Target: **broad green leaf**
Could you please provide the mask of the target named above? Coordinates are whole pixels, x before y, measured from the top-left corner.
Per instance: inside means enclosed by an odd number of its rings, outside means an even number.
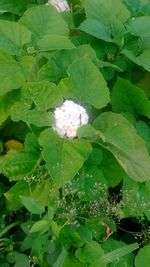
[[[86,219],[85,224],[92,233],[93,238],[94,240],[99,242],[99,240],[101,240],[106,237],[106,227],[105,222],[104,224],[105,218],[103,216],[103,214],[102,214],[99,216],[88,218]]]
[[[127,254],[125,256],[116,258],[116,260],[108,265],[110,267],[129,267],[133,266],[133,261],[134,255],[131,253]],[[113,247],[113,251],[115,249],[117,249],[127,244],[121,241],[115,240],[111,238],[109,239],[102,244],[102,248],[104,249],[105,253],[108,253],[112,251],[112,249]]]
[[[122,38],[126,31],[124,26],[124,22],[129,18],[130,14],[129,10],[127,8],[123,3],[121,0],[111,0],[107,1],[103,0],[92,0],[94,1],[86,0],[82,0],[85,9],[87,20],[91,19],[89,24],[88,22],[83,22],[83,24],[85,23],[88,30],[87,32],[91,34],[93,32],[92,36],[93,35],[94,37],[96,32],[97,37],[106,41],[111,41],[111,40],[119,45],[119,46],[122,45]],[[95,20],[95,23],[91,22],[91,20]]]
[[[24,148],[25,152],[35,153],[39,153],[40,151],[40,145],[39,145],[37,136],[33,133],[31,132],[30,132],[26,134],[24,144]]]
[[[91,263],[91,267],[99,267],[97,266],[103,267],[104,265],[102,264],[106,264],[110,262],[117,262],[115,261],[122,257],[129,254],[135,250],[139,248],[138,243],[134,243],[129,245],[124,245],[120,247],[117,249],[112,250],[112,251],[105,254],[100,257],[100,259],[99,259],[92,264]]]
[[[11,115],[11,109],[17,100],[19,100],[20,94],[21,93],[17,91],[19,90],[13,90],[12,92],[8,92],[8,93],[2,96],[0,96],[0,125],[3,124],[4,121],[8,119],[7,118]]]
[[[51,108],[53,108],[60,105],[62,103],[63,99],[63,92],[53,83],[51,83],[47,81],[40,81],[38,82],[33,82],[27,83],[25,87],[25,91],[26,91],[28,95],[28,91],[29,92],[30,96],[34,103],[40,111],[46,111]]]
[[[78,228],[77,232],[78,232],[82,240],[86,243],[92,242],[92,233],[86,226],[80,225]]]
[[[144,50],[140,55],[136,56],[134,55],[132,51],[127,50],[123,50],[122,53],[123,54],[129,59],[135,63],[136,64],[142,67],[149,72],[150,72],[150,50]]]
[[[127,25],[127,27],[128,31],[132,33],[134,35],[141,37],[150,37],[150,16],[142,16],[140,17],[134,17],[130,19]]]
[[[95,65],[90,61],[87,59],[83,59],[75,61],[70,67],[69,67],[67,72],[69,76],[70,86],[71,86],[70,91],[71,96],[84,102],[92,105],[96,108],[101,108],[107,105],[110,101],[109,90],[105,81],[102,75]]]
[[[111,187],[115,187],[116,185],[120,183],[121,179],[122,181],[126,175],[125,171],[123,169],[115,158],[112,154],[112,153],[107,150],[103,149],[103,153],[102,155],[103,159],[100,165],[100,169],[101,169],[105,178],[107,182]]]
[[[111,0],[107,1],[103,0],[82,0],[83,4],[83,5],[85,8],[87,18],[90,18],[99,20],[106,24],[110,25],[117,21],[119,24],[119,21],[124,22],[129,18],[130,14],[130,13],[127,8],[122,2],[121,0]]]
[[[68,256],[67,256],[63,265],[63,267],[71,267],[69,266],[74,267],[84,267],[84,266],[81,262],[76,259],[76,257],[74,257],[70,252],[70,256],[68,253]]]
[[[100,115],[94,122],[94,126],[101,131],[100,133],[100,137],[102,140],[100,144],[113,153],[113,154],[119,163],[125,171],[133,180],[142,182],[146,180],[150,179],[150,157],[144,141],[140,136],[138,136],[134,127],[127,119],[120,114],[109,112],[105,112]]]
[[[73,49],[75,47],[71,41],[65,36],[63,36],[55,34],[48,34],[50,35],[46,35],[41,39],[37,42],[37,45],[40,51],[45,51],[58,50],[69,49]]]
[[[55,34],[63,36],[67,36],[68,34],[68,28],[67,24],[61,15],[55,8],[51,6],[42,5],[40,6],[34,7],[27,10],[19,21],[23,24],[32,32],[32,37],[34,42],[36,42],[40,39],[42,39],[45,35],[50,34]]]
[[[0,96],[1,96],[14,89],[18,89],[19,88],[23,85],[24,81],[24,77],[20,64],[16,61],[4,51],[5,50],[0,49],[0,82],[1,80],[0,87]]]
[[[22,179],[13,186],[10,189],[10,190],[5,193],[5,197],[7,201],[7,205],[10,210],[17,210],[21,208],[23,204],[21,202],[20,195],[22,196],[31,197],[36,200],[44,206],[45,206],[49,205],[50,199],[57,198],[58,193],[53,186],[53,185],[50,179],[48,179],[44,180],[45,176],[44,178],[42,174],[39,174],[39,177],[43,180],[41,181],[39,180],[37,184],[37,180],[33,179],[36,178],[37,174],[36,172],[33,174],[25,175],[21,177]]]
[[[118,78],[113,88],[112,94],[111,97],[111,102],[112,108],[114,112],[130,112],[136,114],[134,115],[139,115],[150,116],[150,102],[148,98],[142,89],[134,85],[130,82],[129,81],[124,79]]]
[[[70,65],[75,61],[82,58],[87,58],[92,61],[95,62],[96,60],[96,54],[94,50],[92,49],[90,45],[81,45],[74,49],[68,50],[58,51],[52,56],[51,57],[47,63],[40,69],[39,74],[39,78],[42,79],[51,81],[57,83],[63,78],[67,76],[67,73],[66,73],[69,66]]]
[[[27,153],[23,151],[19,152],[15,151],[10,151],[5,155],[0,157],[0,173],[4,174],[6,176],[11,179],[18,179],[16,178],[22,175],[22,176],[26,174],[31,172],[37,163],[39,159],[39,154]]]
[[[13,107],[11,111],[11,117],[13,121],[17,122],[21,120],[22,121],[26,122],[28,126],[29,125],[32,124],[38,126],[36,127],[40,127],[51,126],[53,121],[53,116],[51,112],[44,112],[40,111],[37,109],[28,110],[28,107],[27,109],[25,104],[23,107],[23,105],[20,101],[13,106]]]
[[[91,263],[91,264],[98,259],[104,255],[104,252],[100,245],[95,241],[91,241],[93,242],[90,242],[82,248],[77,249],[76,252],[76,256],[81,262],[86,263]],[[106,265],[104,264],[103,266],[105,267]]]
[[[150,252],[149,254],[150,249],[150,245],[147,245],[140,249],[136,257],[135,258],[135,267],[139,267],[143,266],[145,267],[149,267],[150,257]]]
[[[27,255],[16,252],[15,255],[15,263],[14,267],[20,267],[20,265],[23,267],[30,267],[30,263],[29,259]]]
[[[0,3],[0,10],[4,10],[4,11],[13,13],[19,15],[23,14],[24,11],[29,4],[33,3],[33,1],[31,0],[6,0],[8,1],[4,0],[1,0]]]
[[[31,212],[33,214],[40,214],[44,212],[45,210],[44,206],[40,203],[32,198],[33,197],[20,196],[21,202],[27,210]]]
[[[23,180],[22,180],[18,182],[7,191],[4,195],[5,196],[7,205],[10,210],[18,210],[22,206],[19,195],[23,195],[26,196],[30,195],[30,193],[33,187],[35,187],[35,184],[32,183],[30,186],[29,183]]]
[[[96,131],[94,127],[93,128],[91,124],[84,124],[86,125],[82,125],[77,131],[77,134],[79,138],[90,138],[94,136],[95,134],[96,136]]]
[[[107,42],[111,42],[112,40],[111,35],[111,31],[110,27],[109,27],[102,22],[98,20],[94,19],[88,19],[84,21],[83,21],[79,27],[79,29],[99,39],[101,39]]]
[[[22,68],[22,70],[24,74],[25,78],[27,81],[34,80],[34,77],[36,77],[36,72],[38,67],[38,63],[36,58],[32,56],[28,55],[29,56],[23,56],[20,61],[20,64]]]
[[[11,55],[15,55],[19,57],[26,51],[22,50],[24,49],[24,45],[30,42],[31,40],[31,32],[23,25],[21,25],[17,22],[10,21],[4,20],[0,20],[0,46],[4,49]]]
[[[74,177],[82,166],[87,158],[89,153],[91,152],[91,146],[87,141],[83,140],[69,140],[61,138],[51,129],[47,129],[41,133],[39,140],[40,144],[43,148],[43,157],[46,162],[47,169],[49,170],[50,175],[51,175],[54,182],[59,187],[63,185]]]

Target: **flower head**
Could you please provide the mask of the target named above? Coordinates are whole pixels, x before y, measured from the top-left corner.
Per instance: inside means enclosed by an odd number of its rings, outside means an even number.
[[[65,137],[65,136],[72,139],[72,138],[76,137],[77,133],[77,130],[79,127],[88,123],[88,116],[85,109],[81,106],[70,100],[66,100],[61,107],[55,109],[54,114],[55,122],[53,126],[53,128],[61,137]]]
[[[55,7],[59,12],[63,12],[69,10],[69,8],[68,4],[66,0],[49,0],[48,4],[49,4]]]

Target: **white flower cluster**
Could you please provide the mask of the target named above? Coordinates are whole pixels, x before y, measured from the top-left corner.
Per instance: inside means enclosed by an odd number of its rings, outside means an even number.
[[[70,9],[66,0],[49,0],[48,4],[49,4],[55,7],[59,12],[63,12],[69,10],[70,10]]]
[[[53,129],[62,137],[67,137],[71,139],[77,136],[77,130],[79,127],[88,123],[88,116],[85,109],[81,106],[70,100],[66,100],[61,107],[55,109],[54,114],[55,122],[53,126]]]

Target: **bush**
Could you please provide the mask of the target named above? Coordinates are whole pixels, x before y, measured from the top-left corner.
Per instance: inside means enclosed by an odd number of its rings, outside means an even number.
[[[63,12],[49,4],[44,0],[35,1],[31,0],[0,0],[0,105],[0,171],[1,175],[0,188],[0,228],[0,267],[36,266],[47,267],[124,267],[122,266],[149,267],[150,233],[150,126],[149,120],[150,114],[149,88],[150,74],[150,5],[149,0],[68,0],[69,7]],[[67,102],[70,107],[65,106]]]

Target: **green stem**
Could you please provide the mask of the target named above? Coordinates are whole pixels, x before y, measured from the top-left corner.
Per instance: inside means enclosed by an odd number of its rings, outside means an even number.
[[[11,229],[17,225],[21,223],[19,222],[15,222],[11,224],[4,228],[0,233],[0,238]]]

